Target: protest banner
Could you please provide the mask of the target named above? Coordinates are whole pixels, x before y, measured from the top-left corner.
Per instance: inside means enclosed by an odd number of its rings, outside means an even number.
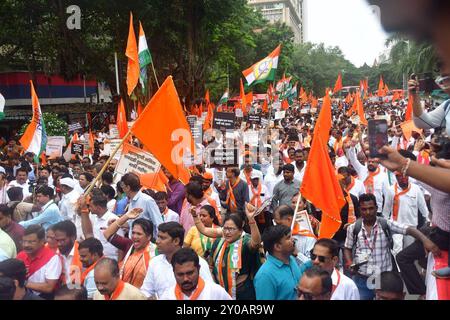
[[[114,139],[110,140],[104,140],[104,147],[103,154],[104,154],[109,156],[114,149],[120,144],[121,140],[122,139]],[[119,160],[121,156],[122,148],[120,148],[114,156],[113,159]]]
[[[129,172],[133,172],[140,175],[153,172],[157,172],[160,168],[160,164],[156,158],[152,154],[148,152],[133,146],[129,144],[124,143],[121,156],[117,164],[116,170],[118,173],[123,175]]]
[[[227,148],[221,148],[217,149],[210,150],[211,157],[206,161],[210,163],[208,163],[211,168],[237,167],[238,167],[239,163],[239,159],[238,157],[239,153],[239,149],[235,148],[225,149]]]
[[[116,124],[110,124],[109,127],[109,136],[112,140],[113,139],[119,138],[119,132]]]
[[[78,122],[74,122],[76,123],[72,123],[68,125],[68,127],[69,133],[73,132],[77,130],[81,130],[82,128],[81,124]]]
[[[75,154],[77,153],[82,156],[84,156],[84,151],[85,147],[84,143],[78,142],[76,142],[71,144],[71,154]]]
[[[261,120],[262,120],[260,115],[253,115],[249,114],[248,117],[248,122],[254,124],[261,124]]]
[[[236,117],[241,118],[243,118],[244,117],[242,109],[238,109],[240,108],[236,109],[235,108],[235,113]]]
[[[257,146],[259,142],[259,135],[258,131],[255,131],[251,130],[253,131],[248,131],[244,132],[243,141],[244,139],[244,144],[247,144],[251,146]]]
[[[59,144],[55,144],[47,143],[45,152],[47,156],[52,157],[62,157],[62,149],[63,147]]]
[[[261,118],[261,122],[260,123],[263,128],[267,127],[269,123],[269,120],[265,118]]]
[[[59,145],[63,147],[67,146],[66,139],[64,136],[47,136],[47,144],[58,145]]]
[[[213,127],[214,129],[223,130],[234,130],[235,124],[235,115],[234,113],[222,112],[215,112],[214,114],[213,123]]]
[[[310,221],[309,216],[306,210],[302,210],[302,211],[296,213],[296,219],[295,219],[299,226],[299,234],[303,236],[306,236],[315,237],[313,229]]]
[[[275,120],[284,119],[285,117],[286,111],[279,111],[275,112]]]

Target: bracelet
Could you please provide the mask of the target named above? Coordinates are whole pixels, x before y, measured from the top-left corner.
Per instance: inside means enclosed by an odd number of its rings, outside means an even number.
[[[252,224],[256,224],[256,221],[249,221],[248,223],[249,225]]]
[[[407,159],[403,167],[402,166],[402,170],[401,172],[403,176],[406,176],[406,173],[409,168],[411,161],[410,157],[409,159],[408,157]]]

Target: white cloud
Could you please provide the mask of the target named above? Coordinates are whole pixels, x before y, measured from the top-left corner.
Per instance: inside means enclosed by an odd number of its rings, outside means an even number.
[[[328,46],[339,46],[347,59],[358,67],[366,63],[371,66],[374,61],[380,54],[386,50],[385,41],[388,36],[383,30],[380,24],[377,16],[368,4],[366,0],[306,0],[307,23],[306,34],[306,40],[315,43],[323,42]]]

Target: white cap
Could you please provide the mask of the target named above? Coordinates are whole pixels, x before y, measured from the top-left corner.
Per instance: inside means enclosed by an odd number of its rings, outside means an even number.
[[[65,178],[61,178],[60,180],[60,184],[63,185],[67,186],[73,189],[75,188],[75,181],[72,179],[67,177]]]
[[[260,177],[256,171],[254,170],[252,170],[251,179],[260,178]]]

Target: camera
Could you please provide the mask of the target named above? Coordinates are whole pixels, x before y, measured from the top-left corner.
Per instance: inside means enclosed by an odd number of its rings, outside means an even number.
[[[36,181],[37,180],[31,179],[29,181],[29,192],[33,194],[34,194],[36,187],[37,184]]]

